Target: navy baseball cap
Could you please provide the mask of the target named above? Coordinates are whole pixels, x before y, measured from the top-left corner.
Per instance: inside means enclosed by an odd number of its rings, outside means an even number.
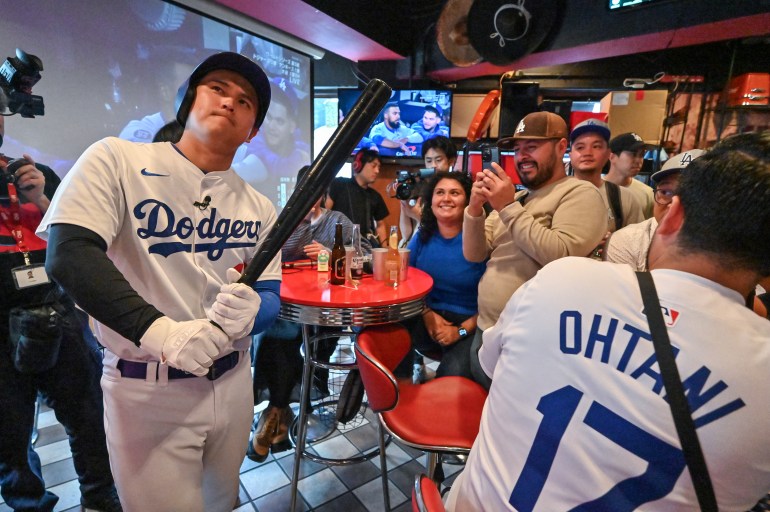
[[[259,128],[263,122],[271,101],[271,91],[269,79],[261,67],[248,58],[237,53],[231,52],[221,52],[208,57],[195,68],[186,82],[181,85],[177,94],[176,102],[177,106],[177,120],[184,127],[195,96],[195,89],[203,77],[214,70],[228,70],[237,73],[245,78],[255,90],[258,102],[258,110],[254,125],[255,128]]]
[[[691,162],[706,153],[705,151],[700,149],[694,149],[689,151],[679,154],[668,159],[659,171],[656,172],[651,175],[651,179],[656,183],[668,176],[675,173],[682,172]]]
[[[574,142],[576,138],[586,133],[597,133],[609,143],[610,137],[610,129],[607,123],[598,119],[593,118],[589,118],[575,126],[570,134],[570,143]]]
[[[616,136],[609,142],[609,146],[612,153],[618,155],[624,151],[635,152],[639,150],[644,149],[648,146],[640,136],[633,132],[629,132]]]

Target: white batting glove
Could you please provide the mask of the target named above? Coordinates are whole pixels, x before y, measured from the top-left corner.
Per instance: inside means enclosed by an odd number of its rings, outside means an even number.
[[[214,322],[219,325],[231,340],[237,340],[249,335],[253,326],[261,304],[261,297],[249,286],[236,282],[241,274],[236,270],[231,268],[227,270],[227,278],[230,283],[222,286],[214,304],[211,309],[208,316]]]
[[[193,374],[200,377],[206,375],[213,362],[229,344],[226,334],[214,326],[207,320],[197,320],[177,322],[167,317],[163,316],[154,321],[140,340],[140,348],[156,357],[163,363],[173,367]]]

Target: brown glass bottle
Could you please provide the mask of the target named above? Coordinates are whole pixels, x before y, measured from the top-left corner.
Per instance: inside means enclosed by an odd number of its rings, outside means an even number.
[[[337,222],[335,229],[335,237],[330,260],[330,283],[334,285],[341,285],[345,283],[346,275],[346,251],[343,243],[342,224]]]

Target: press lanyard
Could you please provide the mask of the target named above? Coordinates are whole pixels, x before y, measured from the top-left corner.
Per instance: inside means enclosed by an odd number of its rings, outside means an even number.
[[[8,191],[10,199],[10,206],[8,210],[4,208],[0,207],[0,218],[11,233],[24,258],[25,265],[30,266],[31,262],[29,256],[29,251],[24,241],[23,231],[21,225],[21,210],[19,200],[15,186],[12,184],[8,184]]]

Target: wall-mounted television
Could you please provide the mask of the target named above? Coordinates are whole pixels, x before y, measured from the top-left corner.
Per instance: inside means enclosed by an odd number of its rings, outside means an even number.
[[[611,10],[623,9],[625,8],[636,7],[642,5],[646,5],[649,3],[658,1],[660,0],[609,0],[608,7]]]
[[[372,149],[378,151],[382,157],[397,159],[421,159],[422,142],[437,135],[449,136],[449,128],[451,124],[452,94],[451,90],[427,89],[395,89],[389,101],[380,113],[365,137],[356,145],[353,155],[361,149]],[[350,112],[361,93],[360,89],[338,89],[338,105],[341,120]]]

